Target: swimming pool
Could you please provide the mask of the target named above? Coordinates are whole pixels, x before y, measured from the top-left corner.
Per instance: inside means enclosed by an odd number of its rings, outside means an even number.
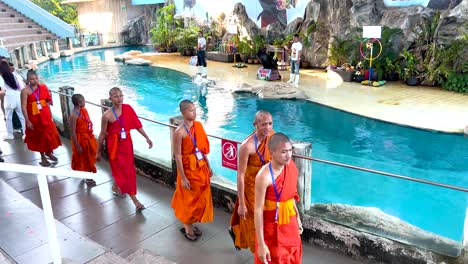
[[[293,139],[312,143],[314,157],[464,187],[468,187],[468,139],[460,135],[437,133],[395,125],[358,116],[306,101],[284,100],[264,100],[245,95],[234,95],[222,88],[210,88],[205,96],[201,96],[199,88],[193,85],[190,77],[185,74],[165,68],[125,66],[115,63],[112,57],[131,48],[115,48],[117,49],[91,51],[43,64],[38,69],[42,79],[53,91],[64,85],[74,86],[76,93],[82,93],[88,101],[99,103],[100,99],[108,97],[107,92],[113,86],[123,87],[126,103],[133,105],[139,115],[159,121],[168,122],[169,118],[178,115],[178,102],[182,99],[191,99],[197,104],[198,118],[204,123],[208,133],[240,141],[251,132],[254,113],[260,109],[266,109],[274,115],[274,130],[286,133]],[[463,229],[468,197],[463,193],[322,164],[313,162],[312,203],[341,204],[378,208],[384,212],[422,229],[459,242],[463,242]],[[170,167],[170,142],[169,129],[155,124],[144,122],[144,126],[155,143],[155,149],[147,151],[145,141],[138,135],[134,136],[137,153]],[[211,159],[216,173],[235,182],[235,172],[220,167],[219,141],[213,139]],[[98,131],[101,110],[96,107],[87,106]],[[61,118],[60,107],[54,107],[53,115]],[[54,95],[54,100],[58,101],[58,97]]]

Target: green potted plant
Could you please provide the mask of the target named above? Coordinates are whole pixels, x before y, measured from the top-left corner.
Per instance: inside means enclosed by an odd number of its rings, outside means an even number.
[[[400,54],[403,63],[403,67],[400,72],[400,77],[401,75],[402,79],[407,85],[414,86],[418,85],[419,81],[418,79],[419,73],[418,69],[417,71],[417,66],[418,62],[413,53],[407,50],[403,50]]]
[[[388,81],[398,81],[400,77],[399,75],[400,69],[400,68],[397,62],[393,60],[389,57],[386,57],[384,63],[383,69],[384,73],[384,79]]]
[[[156,13],[156,22],[150,30],[151,40],[159,49],[161,51],[166,52],[164,51],[170,52],[176,39],[177,34],[175,21],[173,17],[175,10],[175,4],[171,4],[157,10]]]
[[[175,43],[178,47],[179,52],[181,52],[181,55],[186,56],[191,56],[195,54],[195,48],[197,44],[198,34],[199,30],[200,30],[198,26],[194,25],[189,25],[191,26],[176,28],[177,36]]]

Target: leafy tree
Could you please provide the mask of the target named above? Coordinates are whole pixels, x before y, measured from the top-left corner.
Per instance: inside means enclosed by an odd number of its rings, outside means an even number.
[[[177,25],[178,21],[174,19],[175,8],[175,4],[171,4],[156,10],[156,20],[153,27],[150,30],[151,38],[152,42],[162,50],[169,51],[170,49],[177,40],[177,36],[179,32],[175,29],[181,26]]]
[[[71,5],[61,4],[61,0],[29,0],[44,9],[53,15],[70,24],[78,25],[78,19],[76,7]]]

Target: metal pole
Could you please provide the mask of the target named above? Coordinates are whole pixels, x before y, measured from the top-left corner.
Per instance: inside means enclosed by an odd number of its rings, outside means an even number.
[[[62,260],[60,252],[60,247],[58,241],[57,233],[56,229],[55,220],[53,214],[49,191],[47,180],[47,174],[38,174],[37,177],[40,193],[44,214],[47,231],[48,235],[49,245],[49,250],[50,248],[54,264],[61,264]]]

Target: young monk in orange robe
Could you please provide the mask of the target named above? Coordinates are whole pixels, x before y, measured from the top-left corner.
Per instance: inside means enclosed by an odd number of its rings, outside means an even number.
[[[85,106],[85,102],[84,97],[80,94],[74,94],[72,97],[72,101],[74,108],[69,118],[71,134],[72,155],[71,168],[74,170],[97,173],[95,165],[96,161],[97,141],[93,134],[93,125]],[[85,181],[88,186],[95,186],[96,182],[92,179],[86,179]]]
[[[52,102],[52,97],[46,85],[38,83],[38,76],[34,71],[30,70],[27,74],[27,86],[21,92],[21,103],[26,125],[25,142],[29,150],[40,152],[41,158],[40,164],[43,166],[51,166],[49,159],[55,162],[58,159],[52,154],[53,150],[61,145],[60,137],[57,129],[53,121],[50,106]]]
[[[101,153],[100,149],[104,140],[106,140],[110,166],[116,184],[113,185],[112,190],[115,195],[124,198],[124,194],[128,194],[135,206],[137,211],[141,211],[145,208],[136,197],[136,171],[134,163],[134,154],[133,145],[130,133],[130,129],[136,129],[146,140],[150,149],[154,145],[142,127],[140,120],[131,106],[123,103],[123,95],[121,89],[116,87],[109,90],[110,99],[114,105],[103,114],[101,124],[101,131],[98,140],[97,160],[101,160]]]
[[[175,159],[177,166],[177,178],[176,189],[172,201],[172,207],[174,208],[175,216],[182,222],[184,226],[181,231],[188,240],[195,241],[202,234],[199,228],[193,225],[193,223],[200,222],[213,222],[213,207],[210,183],[210,179],[212,172],[206,155],[210,152],[210,148],[208,139],[201,123],[195,121],[196,115],[195,107],[191,101],[187,100],[183,100],[180,104],[180,110],[184,119],[183,123],[174,131],[173,144]]]
[[[269,112],[261,110],[256,113],[254,123],[255,131],[243,141],[240,147],[239,154],[237,180],[238,199],[235,205],[231,219],[231,227],[230,234],[233,239],[236,249],[240,249],[249,248],[253,254],[255,251],[255,237],[254,214],[254,207],[255,181],[257,173],[265,163],[269,162],[271,158],[267,145],[270,137],[273,133],[272,126],[272,117]]]
[[[298,172],[294,162],[291,160],[292,152],[292,145],[288,137],[282,133],[277,133],[271,136],[268,146],[272,157],[271,161],[262,168],[257,175],[255,189],[255,213],[256,243],[255,263],[288,264],[299,264],[302,260],[302,244],[300,236],[303,231],[299,213],[296,204],[299,199],[297,192],[297,182]]]

